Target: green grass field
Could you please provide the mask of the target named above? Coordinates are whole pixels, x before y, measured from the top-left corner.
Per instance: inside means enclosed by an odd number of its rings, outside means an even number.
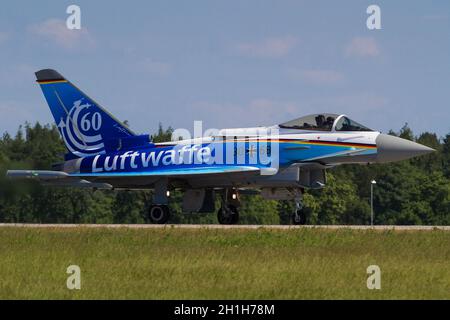
[[[168,228],[164,229],[103,229],[73,228],[37,229],[8,227],[0,229],[0,299],[399,299],[450,299],[450,231],[383,231],[342,229],[338,230],[312,229],[278,230],[259,229],[255,230],[191,229]],[[73,264],[81,266],[81,290],[69,290],[66,286],[66,268]],[[381,268],[381,290],[368,290],[366,284],[368,275],[365,270],[373,263]]]

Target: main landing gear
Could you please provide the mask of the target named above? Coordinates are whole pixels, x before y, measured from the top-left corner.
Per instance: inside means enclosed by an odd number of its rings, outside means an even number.
[[[166,224],[170,217],[170,210],[168,206],[168,201],[169,193],[167,189],[167,179],[161,179],[155,183],[153,198],[153,202],[154,204],[149,207],[148,212],[148,217],[149,221],[155,224]]]
[[[233,190],[225,189],[222,198],[222,204],[217,214],[218,220],[220,224],[224,224],[233,225],[238,223],[239,219],[239,215],[238,208],[240,204],[237,191]]]
[[[220,224],[229,224],[227,225],[237,224],[239,219],[239,213],[237,209],[237,208],[232,205],[225,205],[227,206],[222,206],[218,211],[217,216],[218,214],[218,220]]]
[[[151,205],[148,211],[148,217],[151,222],[155,224],[163,224],[167,223],[170,217],[170,210],[168,206],[166,205]]]

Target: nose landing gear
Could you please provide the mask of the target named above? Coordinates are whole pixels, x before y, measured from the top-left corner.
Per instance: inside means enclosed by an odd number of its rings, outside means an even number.
[[[295,225],[302,225],[306,224],[306,216],[304,208],[302,201],[301,194],[295,198],[295,202],[296,208],[294,213],[292,216],[292,223]]]
[[[299,208],[301,209],[296,209],[293,215],[292,220],[293,224],[296,225],[302,225],[306,224],[306,216],[303,208]]]
[[[240,206],[240,203],[237,191],[233,190],[225,189],[222,198],[222,203],[221,207],[218,211],[217,216],[220,224],[231,224],[229,225],[237,224],[239,220],[239,213],[237,208]]]

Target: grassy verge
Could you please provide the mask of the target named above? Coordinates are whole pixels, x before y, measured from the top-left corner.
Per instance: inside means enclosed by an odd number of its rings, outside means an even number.
[[[259,230],[163,229],[90,229],[83,228],[57,229],[0,228],[0,299],[111,299],[320,299],[406,299],[419,298],[450,299],[450,231],[396,231],[303,229],[291,230]],[[66,268],[73,264],[81,267],[81,290],[68,290],[66,286]],[[368,290],[366,284],[368,275],[365,269],[374,264],[381,268],[381,290]]]

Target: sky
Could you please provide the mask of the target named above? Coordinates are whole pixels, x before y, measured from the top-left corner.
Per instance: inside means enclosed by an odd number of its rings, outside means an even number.
[[[262,0],[154,1],[16,1],[2,2],[0,12],[0,132],[15,133],[20,125],[26,122],[54,123],[33,72],[45,68],[56,69],[118,118],[129,122],[131,128],[137,133],[154,133],[159,124],[192,130],[195,120],[203,120],[203,128],[245,127],[277,124],[308,114],[322,112],[343,114],[373,129],[385,132],[391,129],[398,131],[406,122],[416,134],[427,131],[435,132],[441,137],[450,133],[450,1],[349,1],[266,1]],[[67,6],[75,4],[81,8],[81,30],[70,30],[66,28]],[[381,8],[381,30],[368,30],[366,8],[373,3]]]

